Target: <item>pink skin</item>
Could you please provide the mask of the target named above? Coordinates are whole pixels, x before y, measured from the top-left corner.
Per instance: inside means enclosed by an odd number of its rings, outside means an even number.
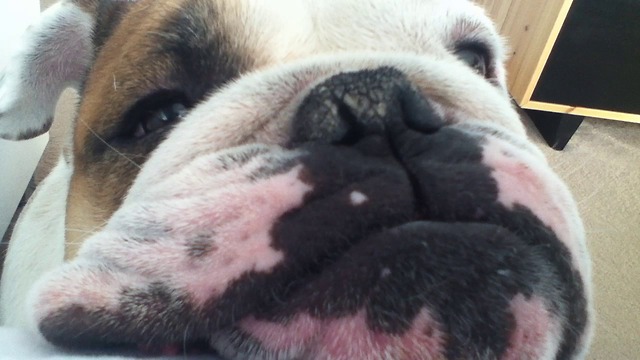
[[[499,202],[511,209],[516,205],[524,206],[532,211],[545,225],[549,227],[568,248],[572,254],[582,253],[576,235],[572,232],[573,226],[572,215],[568,209],[572,209],[572,201],[569,197],[567,190],[556,176],[545,164],[541,164],[539,159],[533,159],[531,155],[509,143],[489,136],[485,145],[483,163],[493,169],[493,176],[499,186]],[[583,270],[581,264],[574,264]]]
[[[322,322],[306,314],[299,314],[286,325],[257,320],[252,317],[242,320],[239,325],[245,331],[262,342],[263,346],[270,352],[279,353],[285,352],[291,355],[296,355],[299,357],[305,354],[306,350],[314,342],[317,335],[322,329]],[[295,358],[296,356],[290,356]]]
[[[332,321],[325,327],[324,335],[320,343],[319,352],[315,359],[346,359],[382,359],[386,358],[399,359],[435,359],[443,353],[444,336],[438,329],[438,325],[432,318],[427,310],[423,309],[415,319],[411,328],[401,336],[397,336],[372,332],[366,323],[366,315],[362,312],[350,318],[344,318]]]
[[[558,345],[557,340],[560,338],[559,327],[553,319],[552,314],[547,310],[543,300],[537,297],[533,297],[527,301],[523,295],[517,295],[511,302],[510,308],[515,319],[516,325],[515,329],[511,335],[509,347],[501,360],[530,360],[545,358],[550,358],[545,354],[554,354]]]
[[[77,262],[43,278],[33,287],[38,297],[31,297],[32,301],[30,308],[34,310],[33,314],[36,319],[41,319],[61,308],[68,304],[74,304],[90,308],[98,304],[106,309],[117,310],[119,306],[120,290],[126,287],[131,288],[144,285],[144,279],[132,275],[96,269],[94,265],[86,262]]]
[[[285,174],[272,177],[256,183],[242,183],[214,190],[212,194],[196,195],[162,204],[144,204],[143,206],[152,206],[155,211],[161,210],[158,222],[169,225],[172,229],[165,236],[153,243],[145,243],[124,247],[120,235],[91,244],[103,254],[107,254],[130,271],[166,281],[174,288],[182,289],[201,305],[213,295],[221,293],[229,283],[244,273],[253,270],[266,273],[283,259],[283,254],[270,246],[272,241],[269,232],[276,220],[286,212],[301,205],[304,196],[311,188],[298,180],[300,168],[298,167]],[[197,237],[203,237],[212,249],[205,257],[195,259],[185,256],[188,243]],[[188,223],[174,224],[185,219]]]
[[[293,320],[285,325],[276,324],[252,319],[248,319],[241,322],[241,327],[253,336],[260,340],[263,345],[269,352],[300,356],[307,359],[325,359],[329,360],[350,359],[434,359],[442,353],[444,346],[444,336],[427,310],[423,309],[415,318],[410,329],[401,335],[392,335],[373,332],[367,324],[366,315],[364,310],[352,316],[338,319],[324,320],[315,319],[306,314],[299,315]]]
[[[313,188],[299,179],[303,167],[299,165],[285,173],[255,180],[246,179],[255,164],[248,164],[249,170],[235,172],[236,178],[229,182],[229,174],[222,174],[227,186],[213,187],[208,182],[200,180],[200,186],[182,190],[181,185],[190,186],[194,184],[171,181],[174,186],[174,194],[188,194],[176,199],[164,194],[152,202],[150,195],[146,201],[131,203],[121,208],[104,230],[90,238],[85,242],[78,258],[54,273],[38,286],[34,308],[37,320],[70,304],[83,304],[88,308],[104,306],[114,308],[118,306],[119,291],[126,288],[143,288],[153,282],[160,281],[182,293],[190,294],[196,305],[201,304],[224,291],[233,280],[249,271],[268,272],[283,260],[283,253],[273,248],[270,229],[284,213],[302,205],[304,196]],[[194,242],[203,249],[201,255],[189,257],[188,253]],[[191,172],[192,178],[202,179],[197,170]]]

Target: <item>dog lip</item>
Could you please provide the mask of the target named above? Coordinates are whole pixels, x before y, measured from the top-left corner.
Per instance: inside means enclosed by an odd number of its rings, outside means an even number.
[[[183,356],[196,355],[211,354],[212,351],[207,342],[203,341],[198,342],[190,341],[186,341],[183,343],[172,343],[164,345],[158,345],[140,344],[136,346],[137,354],[143,354],[147,356]]]
[[[152,356],[156,355],[163,356],[176,356],[182,354],[186,350],[184,345],[182,346],[178,344],[171,344],[169,345],[158,346],[144,345],[138,345],[137,350],[142,353]]]

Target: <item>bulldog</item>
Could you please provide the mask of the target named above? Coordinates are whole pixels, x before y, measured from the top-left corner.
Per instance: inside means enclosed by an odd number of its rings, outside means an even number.
[[[169,354],[197,348],[228,359],[584,359],[593,329],[590,262],[582,224],[572,195],[528,138],[506,90],[503,42],[481,8],[468,0],[138,0],[64,0],[44,12],[40,20],[30,28],[0,76],[0,135],[7,139],[25,139],[47,131],[59,93],[71,85],[81,94],[69,151],[63,153],[56,168],[39,187],[19,221],[10,244],[1,285],[1,312],[4,325],[31,328],[55,345],[73,349],[113,349],[122,347]]]

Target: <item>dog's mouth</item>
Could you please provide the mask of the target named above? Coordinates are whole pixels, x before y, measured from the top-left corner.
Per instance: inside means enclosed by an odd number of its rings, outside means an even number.
[[[210,349],[228,357],[248,357],[269,354],[286,354],[291,358],[327,358],[325,351],[340,351],[359,346],[374,351],[384,345],[407,354],[446,354],[457,359],[471,343],[499,355],[507,348],[513,320],[509,305],[519,293],[530,299],[541,285],[530,271],[543,257],[566,251],[556,240],[546,249],[530,251],[526,248],[555,235],[525,206],[507,207],[501,201],[495,171],[486,161],[486,143],[456,127],[442,125],[428,103],[405,86],[395,87],[395,107],[368,102],[346,83],[337,102],[335,90],[314,96],[328,111],[300,111],[289,146],[248,145],[200,158],[148,190],[148,195],[122,207],[103,231],[86,241],[77,259],[55,272],[37,287],[33,309],[40,332],[51,342],[68,347],[131,345],[148,353],[179,354]]]

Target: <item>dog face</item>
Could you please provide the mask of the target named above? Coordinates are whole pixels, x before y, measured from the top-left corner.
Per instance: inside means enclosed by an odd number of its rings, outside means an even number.
[[[41,187],[21,220],[12,241],[2,283],[3,321],[17,324],[29,322],[50,341],[68,347],[131,345],[169,349],[172,345],[200,343],[228,358],[389,359],[483,358],[526,359],[581,358],[591,337],[590,267],[581,224],[572,197],[527,138],[505,90],[504,51],[492,24],[478,7],[465,0],[280,0],[265,2],[247,0],[119,1],[67,0],[46,12],[0,77],[0,136],[21,139],[46,131],[56,98],[66,85],[77,86],[81,95],[71,150]]]

